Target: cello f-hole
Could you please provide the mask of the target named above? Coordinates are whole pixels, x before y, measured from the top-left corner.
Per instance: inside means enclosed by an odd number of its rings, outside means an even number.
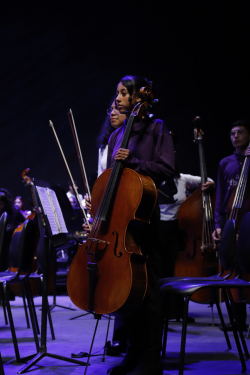
[[[118,238],[118,234],[115,230],[114,232],[113,230],[112,235],[116,235],[114,250],[114,253],[115,257],[120,258],[122,256],[122,252],[119,253],[119,255],[117,255],[117,250]]]
[[[192,255],[188,254],[187,255],[188,258],[190,259],[194,259],[196,255],[196,244],[197,240],[202,240],[198,237],[197,236],[194,240],[193,245],[193,253]]]

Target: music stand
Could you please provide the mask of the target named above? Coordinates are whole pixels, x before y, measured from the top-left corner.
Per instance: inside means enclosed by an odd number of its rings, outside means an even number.
[[[43,212],[46,224],[46,234],[44,238],[44,252],[43,261],[44,265],[43,270],[43,284],[42,307],[42,311],[41,334],[41,344],[39,348],[39,351],[32,360],[19,371],[18,370],[18,374],[22,374],[26,372],[39,361],[46,356],[49,357],[80,365],[87,365],[86,362],[80,361],[70,358],[47,352],[47,323],[48,309],[49,307],[47,302],[48,294],[48,278],[49,258],[50,250],[52,246],[60,246],[64,245],[67,241],[66,234],[62,233],[54,234],[49,217],[47,216],[48,212],[46,212],[45,207],[40,195],[39,196],[40,200],[42,204],[41,205],[42,212]],[[37,186],[34,186],[36,190],[37,192]]]

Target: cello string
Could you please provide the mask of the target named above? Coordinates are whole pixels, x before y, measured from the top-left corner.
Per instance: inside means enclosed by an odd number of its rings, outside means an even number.
[[[246,158],[243,169],[242,174],[242,179],[240,189],[240,193],[239,198],[238,207],[239,209],[242,205],[244,195],[245,191],[246,182],[248,173],[249,164],[247,158]]]
[[[238,197],[240,189],[242,176],[242,173],[241,173],[237,188],[236,189],[235,197],[234,198],[232,207],[229,219],[236,219],[237,214],[236,210],[238,209],[236,209],[238,202]],[[243,171],[244,169],[245,162],[244,160]]]
[[[238,184],[236,191],[235,197],[233,205],[233,217],[236,220],[238,212],[238,210],[242,205],[243,200],[245,191],[246,183],[248,175],[249,165],[249,160],[246,156],[245,158],[242,170]]]

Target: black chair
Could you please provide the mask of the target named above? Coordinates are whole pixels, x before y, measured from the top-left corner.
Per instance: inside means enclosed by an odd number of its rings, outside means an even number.
[[[10,267],[16,268],[19,270],[15,273],[9,270],[0,273],[0,288],[3,299],[6,305],[11,331],[17,362],[20,362],[21,360],[17,342],[16,334],[10,305],[8,297],[7,288],[10,284],[18,283],[24,287],[25,292],[27,299],[33,331],[36,346],[37,350],[39,347],[37,333],[36,319],[34,315],[34,310],[32,307],[32,297],[27,282],[29,276],[31,272],[33,259],[36,245],[36,238],[37,230],[36,223],[31,220],[26,220],[23,224],[22,230],[14,233],[12,237],[9,249],[9,263]]]
[[[8,275],[9,273],[9,248],[11,240],[11,234],[6,231],[8,215],[5,211],[1,216],[0,221],[0,268],[1,276]],[[25,314],[27,324],[27,328],[30,328],[30,325],[25,298],[25,294],[22,285],[21,287],[21,292],[23,300],[23,303]],[[5,323],[7,326],[8,322],[6,308],[2,289],[0,289],[0,300],[2,300],[3,311],[4,313]]]
[[[166,345],[168,325],[168,317],[169,305],[171,298],[171,294],[179,294],[185,297],[182,330],[179,375],[183,374],[185,350],[187,325],[188,311],[189,302],[193,294],[198,290],[205,288],[211,288],[213,293],[217,308],[229,349],[231,349],[231,345],[226,330],[225,325],[216,294],[216,290],[222,289],[228,313],[232,327],[235,340],[242,366],[242,372],[246,372],[246,366],[238,334],[239,333],[246,357],[249,358],[248,350],[235,312],[233,299],[231,293],[230,288],[241,288],[250,287],[250,284],[239,279],[239,274],[233,279],[226,279],[219,275],[206,278],[188,278],[176,281],[171,281],[161,285],[161,290],[163,297],[165,308],[165,323],[162,354],[163,358],[165,358]],[[229,220],[224,229],[219,253],[221,265],[224,270],[232,269],[232,254],[234,254],[235,232],[235,224],[233,220]],[[239,262],[240,267],[244,262],[244,272],[250,273],[250,263],[248,258],[246,249],[250,250],[250,241],[244,243],[245,237],[249,235],[250,221],[250,217],[247,213],[242,223],[239,235],[239,239],[237,249],[237,262],[241,255],[241,262]],[[247,267],[245,263],[248,263]]]
[[[235,236],[235,222],[233,219],[227,221],[225,228],[224,227],[222,238],[220,244],[219,253],[221,269],[219,273],[206,278],[202,277],[171,277],[163,278],[159,280],[159,285],[161,286],[165,284],[170,282],[174,282],[184,280],[193,281],[197,281],[206,279],[216,281],[222,281],[230,278],[233,273],[234,269],[234,260],[235,250],[234,246]],[[225,272],[229,272],[226,275]]]

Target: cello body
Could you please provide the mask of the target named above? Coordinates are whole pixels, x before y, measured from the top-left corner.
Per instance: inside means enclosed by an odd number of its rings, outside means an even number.
[[[124,314],[129,313],[137,309],[145,296],[147,285],[146,258],[141,253],[140,243],[141,229],[150,222],[150,217],[154,209],[157,197],[157,191],[154,183],[150,177],[139,174],[131,169],[125,168],[122,172],[107,220],[100,220],[97,229],[93,228],[85,244],[80,245],[68,272],[67,286],[69,297],[76,306],[85,311],[92,311],[97,314]],[[108,169],[97,179],[92,191],[92,201],[91,214],[95,219],[112,171]],[[91,285],[89,268],[95,262],[96,267],[94,284]],[[90,298],[92,302],[90,307]]]
[[[183,251],[179,253],[175,268],[175,276],[184,277],[207,277],[217,274],[219,268],[217,251],[214,247],[212,236],[214,229],[213,215],[215,204],[215,192],[211,198],[209,191],[202,191],[201,186],[207,182],[207,175],[203,142],[203,130],[196,128],[194,130],[194,140],[199,146],[200,171],[201,175],[201,185],[181,206],[178,213],[178,219],[179,227],[182,232],[184,240]],[[192,301],[203,303],[209,303],[211,300],[210,290],[205,290],[196,291],[192,297]],[[200,124],[201,120],[197,115],[194,121],[195,124]]]
[[[178,253],[178,258],[175,267],[175,276],[180,277],[207,277],[216,274],[218,271],[218,258],[215,250],[211,248],[207,248],[203,249],[202,242],[203,220],[202,190],[200,186],[181,206],[178,215],[178,222],[183,238],[183,251]],[[201,303],[207,303],[210,299],[210,292],[208,289],[204,289],[197,292],[193,295],[192,300]],[[212,200],[212,206],[215,199],[215,195],[213,193]]]

